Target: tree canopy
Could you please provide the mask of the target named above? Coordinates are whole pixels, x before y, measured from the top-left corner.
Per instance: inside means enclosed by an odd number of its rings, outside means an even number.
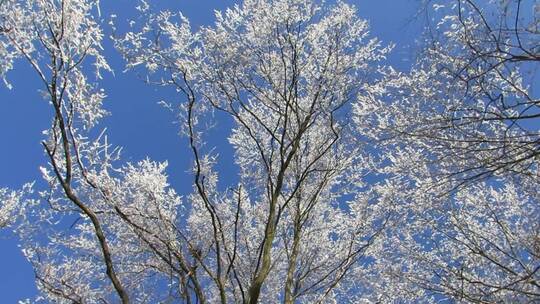
[[[360,18],[354,5],[313,0],[246,0],[223,11],[216,11],[214,24],[194,28],[182,13],[158,9],[143,0],[133,5],[138,15],[126,22],[100,9],[99,0],[0,0],[0,76],[10,88],[10,70],[25,63],[42,85],[38,89],[50,107],[50,127],[44,131],[41,146],[48,160],[40,168],[44,183],[29,183],[18,189],[0,188],[0,227],[17,233],[24,256],[32,265],[40,295],[27,301],[51,303],[372,303],[406,302],[529,303],[540,301],[540,103],[535,76],[540,60],[540,5],[534,1],[484,1],[462,0],[421,2],[428,21],[416,60],[409,70],[399,70],[385,62],[393,47],[370,34],[369,22]],[[108,38],[125,62],[125,72],[140,75],[142,84],[176,92],[175,100],[161,103],[175,114],[180,137],[185,139],[191,191],[183,192],[168,179],[168,163],[151,160],[127,161],[120,147],[111,144],[99,121],[110,114],[103,103],[107,98],[101,74],[113,72],[102,48]],[[235,179],[218,169],[220,148],[210,134],[215,125],[224,120],[237,171]]]

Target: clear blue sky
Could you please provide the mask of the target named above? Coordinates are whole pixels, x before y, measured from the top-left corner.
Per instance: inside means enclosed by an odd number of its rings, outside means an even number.
[[[144,85],[136,75],[129,73],[122,73],[123,62],[111,46],[110,41],[105,41],[105,52],[110,64],[115,71],[115,75],[106,75],[102,84],[108,96],[105,101],[106,107],[111,113],[97,128],[108,128],[107,133],[112,144],[124,147],[123,151],[124,161],[137,161],[147,157],[157,161],[169,160],[169,173],[171,185],[180,193],[184,194],[191,189],[191,180],[185,173],[190,162],[189,154],[186,143],[177,134],[177,126],[173,124],[174,117],[156,103],[163,99],[173,100],[175,94]],[[19,61],[8,77],[13,86],[12,91],[0,84],[0,187],[20,188],[25,182],[40,181],[39,166],[47,162],[40,142],[43,138],[41,131],[47,129],[52,116],[51,109],[38,93],[41,84],[25,62]],[[419,22],[410,24],[408,21],[414,16],[419,0],[351,0],[347,1],[356,5],[361,16],[370,21],[372,35],[378,37],[385,43],[394,42],[397,46],[387,63],[399,69],[406,69],[414,55],[413,50],[416,38],[420,37]],[[33,297],[36,291],[32,269],[22,255],[13,236],[5,232],[0,232],[0,303],[16,303],[20,299]],[[189,18],[194,27],[211,23],[214,9],[220,10],[237,2],[229,0],[186,0],[180,1],[162,0],[159,6],[180,10]],[[133,6],[135,2],[131,0],[102,1],[102,15],[117,14],[121,22],[123,8]],[[224,161],[219,169],[224,174],[221,178],[227,178],[227,173],[234,170],[230,161]],[[230,158],[230,151],[225,150],[220,153],[222,159]],[[215,136],[218,145],[224,144],[225,136]]]

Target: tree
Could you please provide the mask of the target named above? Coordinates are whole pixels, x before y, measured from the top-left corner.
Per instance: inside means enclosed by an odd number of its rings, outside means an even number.
[[[395,89],[385,95],[386,99],[400,100],[388,108],[371,102],[360,103],[360,107],[378,107],[376,123],[384,129],[386,138],[407,138],[412,145],[438,147],[430,150],[430,157],[442,177],[455,185],[507,174],[514,174],[537,178],[539,143],[539,101],[534,92],[534,73],[539,61],[538,48],[540,37],[538,25],[538,4],[524,8],[524,1],[503,1],[482,6],[474,1],[453,1],[449,6],[434,4],[436,17],[443,15],[428,39],[428,43],[415,68],[407,75],[396,72],[387,80]],[[365,127],[369,128],[368,122],[362,122]]]
[[[101,30],[91,14],[96,8],[96,4],[89,1],[2,1],[0,9],[2,36],[0,47],[3,58],[1,74],[12,68],[12,60],[20,56],[29,63],[44,85],[44,94],[52,106],[54,113],[53,121],[46,140],[42,144],[49,158],[55,178],[46,180],[51,184],[51,194],[48,200],[54,210],[66,213],[65,207],[57,206],[60,200],[67,200],[83,216],[90,221],[107,269],[107,275],[124,304],[128,302],[128,296],[117,276],[114,268],[108,241],[105,236],[102,224],[94,208],[84,201],[75,184],[85,183],[90,187],[93,183],[89,167],[90,163],[85,163],[86,157],[91,155],[82,153],[89,147],[79,128],[91,128],[106,112],[100,107],[105,94],[89,84],[83,70],[83,65],[88,57],[93,57],[96,75],[99,79],[101,70],[110,68],[100,53],[102,35]],[[27,251],[29,259],[33,259],[37,253],[36,276],[50,291],[75,301],[70,292],[66,293],[47,280],[48,273],[40,274],[39,264],[44,263],[45,268],[49,267],[38,253]],[[62,194],[57,198],[53,197],[59,190]],[[44,175],[49,178],[47,170],[43,169]]]
[[[539,197],[539,100],[535,93],[534,75],[539,62],[538,4],[521,1],[507,1],[484,3],[461,0],[443,4],[434,3],[431,12],[437,18],[436,27],[428,35],[426,48],[409,73],[389,72],[380,87],[387,89],[374,96],[364,95],[356,106],[356,122],[360,130],[379,130],[372,133],[379,144],[380,156],[390,164],[381,172],[393,180],[381,189],[381,193],[394,193],[399,189],[403,192],[392,197],[402,206],[410,206],[403,214],[408,220],[394,230],[387,246],[394,246],[390,260],[396,267],[387,272],[391,277],[403,279],[395,284],[404,291],[419,290],[434,300],[443,298],[476,303],[509,302],[535,302],[540,298],[540,257],[538,249]]]
[[[89,60],[93,61],[98,81],[101,70],[110,70],[100,51],[103,36],[97,16],[99,12],[96,2],[67,0],[3,1],[0,8],[2,76],[12,67],[12,61],[21,56],[32,66],[44,85],[44,94],[53,111],[52,125],[43,144],[50,161],[41,171],[50,188],[24,210],[26,218],[17,228],[24,242],[24,252],[33,265],[42,299],[60,303],[147,302],[224,303],[357,301],[361,299],[377,299],[379,291],[368,287],[373,284],[372,259],[383,231],[394,220],[384,202],[373,202],[363,182],[371,164],[350,123],[350,105],[360,94],[372,94],[370,84],[379,71],[374,66],[390,49],[381,47],[377,39],[368,38],[367,22],[358,18],[354,7],[341,3],[329,7],[315,1],[249,1],[216,15],[216,24],[193,33],[186,18],[167,12],[152,14],[144,1],[137,9],[149,20],[140,30],[116,38],[116,46],[126,58],[129,69],[144,64],[149,73],[162,77],[158,84],[172,86],[180,92],[182,132],[188,137],[193,158],[193,192],[182,200],[167,182],[166,164],[145,160],[135,164],[121,164],[119,149],[109,146],[106,135],[93,136],[91,129],[106,113],[101,105],[105,95],[87,78]],[[225,112],[235,123],[228,141],[234,148],[239,177],[224,189],[218,185],[219,174],[211,168],[217,159],[204,144],[205,130],[201,124],[210,120],[210,111]]]
[[[31,193],[32,184],[26,184],[21,191],[11,191],[6,188],[0,188],[0,201],[2,204],[0,207],[0,228],[8,227],[15,223],[20,215],[20,211],[24,210],[18,206],[24,202],[24,200],[22,196],[28,193]]]
[[[446,301],[483,303],[502,302],[535,302],[540,300],[540,247],[538,98],[534,94],[534,72],[538,61],[538,4],[524,11],[525,1],[480,2],[461,0],[443,4],[430,2],[437,25],[428,32],[426,46],[409,72],[399,72],[381,63],[391,48],[369,37],[367,22],[359,18],[354,7],[341,2],[331,5],[316,0],[248,0],[215,16],[215,24],[193,30],[185,16],[167,11],[155,12],[144,0],[136,7],[138,15],[127,31],[112,17],[113,43],[126,61],[127,70],[142,74],[149,84],[176,89],[178,101],[164,105],[176,112],[192,163],[192,191],[181,196],[168,181],[166,164],[147,159],[136,163],[123,162],[120,148],[109,144],[108,135],[95,129],[107,112],[103,106],[106,95],[99,87],[101,72],[111,71],[102,52],[103,34],[101,12],[97,2],[85,0],[0,0],[0,74],[8,86],[7,75],[19,58],[27,62],[43,85],[42,92],[51,109],[51,125],[42,144],[49,161],[40,169],[48,188],[26,185],[19,191],[0,189],[0,225],[14,229],[21,236],[23,252],[33,266],[40,295],[36,301],[67,303],[252,303],[431,302]],[[216,169],[219,149],[208,132],[213,124],[232,125],[228,137],[238,174],[234,179]]]

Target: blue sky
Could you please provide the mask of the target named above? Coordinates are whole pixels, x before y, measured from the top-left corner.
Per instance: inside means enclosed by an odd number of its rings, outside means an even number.
[[[134,73],[122,73],[123,61],[111,46],[110,41],[105,41],[105,54],[116,74],[106,74],[102,86],[108,95],[105,108],[112,113],[96,128],[106,128],[111,144],[123,147],[124,161],[136,162],[147,157],[159,161],[169,161],[170,184],[180,193],[184,194],[191,189],[191,178],[186,174],[190,161],[186,142],[177,135],[177,125],[173,124],[174,116],[157,104],[161,100],[173,100],[175,94],[145,85]],[[39,166],[47,162],[40,143],[43,138],[41,132],[48,128],[52,112],[47,102],[42,99],[38,91],[41,85],[31,69],[23,62],[17,62],[13,71],[7,75],[14,89],[9,90],[0,84],[0,187],[20,188],[25,182],[40,181]],[[358,7],[359,14],[370,22],[372,35],[378,37],[385,43],[396,42],[396,47],[387,63],[399,69],[406,69],[414,56],[415,39],[420,37],[420,22],[409,22],[416,12],[419,0],[349,0]],[[32,269],[22,255],[13,236],[3,231],[0,236],[0,303],[15,303],[20,299],[33,297],[36,293]],[[193,27],[211,23],[214,9],[221,10],[237,2],[229,0],[185,0],[181,1],[161,0],[158,5],[173,10],[179,10],[190,19]],[[102,16],[114,13],[118,14],[120,23],[124,8],[133,6],[134,2],[130,0],[102,1]],[[214,137],[219,146],[225,148],[220,154],[223,160],[231,157],[225,144],[226,137],[216,133]],[[222,161],[219,169],[223,174],[221,178],[231,177],[234,170],[231,161]]]

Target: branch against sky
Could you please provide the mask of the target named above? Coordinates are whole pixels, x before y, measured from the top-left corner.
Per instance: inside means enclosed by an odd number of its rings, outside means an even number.
[[[535,1],[488,1],[488,3],[460,0],[442,4],[429,1],[434,7],[435,28],[431,30],[418,61],[409,73],[392,72],[382,85],[394,88],[374,98],[366,95],[357,107],[359,124],[367,129],[378,126],[387,140],[408,141],[412,147],[431,147],[426,155],[439,175],[438,179],[450,182],[452,187],[492,177],[515,174],[530,178],[538,178],[538,158],[540,151],[540,99],[537,83],[537,70],[540,65],[539,48],[540,41],[539,6]],[[383,100],[394,100],[389,105]],[[365,109],[367,116],[361,114]]]
[[[83,71],[91,58],[96,78],[100,78],[101,70],[111,70],[101,54],[102,32],[93,15],[98,9],[95,2],[87,1],[37,1],[2,1],[0,8],[0,49],[3,54],[2,77],[11,68],[13,59],[18,57],[27,62],[43,84],[42,91],[45,99],[50,103],[53,115],[51,129],[44,132],[49,136],[42,144],[50,160],[49,167],[56,178],[48,180],[53,190],[61,189],[62,197],[71,204],[71,212],[78,210],[82,216],[92,223],[93,235],[99,239],[96,247],[100,249],[102,262],[106,267],[107,276],[123,303],[128,303],[128,296],[115,271],[108,241],[104,233],[101,221],[92,206],[81,198],[74,185],[85,182],[91,184],[84,162],[84,150],[88,144],[83,131],[91,127],[106,114],[100,105],[105,96],[102,91],[91,84]],[[49,282],[49,272],[41,273],[36,267],[36,276],[39,286],[55,296],[66,295]],[[50,267],[41,258],[27,250],[27,257],[38,266]],[[33,223],[29,220],[24,227],[31,231]],[[28,246],[34,246],[27,236]],[[69,284],[69,280],[61,280],[62,284]],[[48,199],[51,204],[54,197]]]
[[[188,136],[194,160],[194,193],[187,197],[193,207],[188,222],[192,231],[205,231],[188,242],[199,258],[198,276],[209,289],[208,300],[212,302],[320,302],[352,298],[348,291],[363,288],[368,276],[361,280],[349,274],[361,274],[362,262],[389,219],[379,204],[370,205],[362,188],[362,178],[369,170],[370,163],[365,158],[349,124],[350,104],[358,95],[370,90],[369,83],[378,72],[375,63],[385,58],[389,48],[381,47],[377,39],[368,37],[367,22],[358,18],[353,7],[342,3],[332,6],[323,6],[317,1],[246,1],[241,5],[216,14],[216,24],[192,33],[186,18],[167,12],[151,14],[140,32],[129,32],[116,40],[117,47],[127,60],[129,69],[143,66],[160,85],[174,86],[185,101],[180,110],[182,133]],[[224,193],[217,188],[219,174],[212,169],[216,156],[203,152],[210,143],[205,143],[203,123],[207,122],[211,111],[221,111],[233,118],[234,126],[229,141],[235,149],[235,161],[240,170],[240,182]],[[368,298],[377,292],[357,296]]]
[[[540,257],[538,249],[539,197],[540,110],[536,75],[539,67],[540,19],[538,4],[533,1],[426,1],[434,7],[429,10],[437,25],[430,29],[424,49],[410,72],[389,72],[379,84],[387,90],[377,95],[362,95],[355,106],[357,127],[377,144],[379,156],[388,163],[383,172],[391,181],[381,188],[381,193],[401,192],[395,199],[399,205],[408,206],[407,221],[397,227],[386,241],[393,248],[391,257],[386,263],[382,258],[381,273],[389,263],[397,266],[387,274],[392,278],[402,278],[400,290],[423,290],[434,299],[449,299],[468,302],[534,302],[540,298]]]
[[[32,202],[26,200],[24,196],[32,193],[32,184],[27,184],[19,191],[11,191],[6,188],[0,188],[0,229],[3,228],[9,227],[18,221],[20,216],[24,214],[25,206]]]
[[[102,70],[110,70],[101,52],[102,33],[96,4],[83,1],[53,1],[3,2],[2,27],[3,50],[10,54],[3,73],[11,68],[12,58],[20,57],[29,63],[44,85],[43,92],[53,111],[52,126],[42,144],[50,162],[40,169],[50,189],[41,193],[41,204],[28,209],[28,216],[17,226],[26,256],[32,262],[42,300],[75,303],[180,301],[185,302],[322,302],[351,298],[350,291],[365,289],[354,298],[377,297],[377,291],[369,291],[356,276],[369,268],[368,257],[390,219],[381,204],[370,203],[361,178],[371,169],[349,125],[349,103],[366,90],[378,69],[371,66],[384,58],[389,49],[380,46],[378,40],[368,37],[367,22],[358,18],[354,7],[341,3],[329,7],[310,1],[246,2],[223,13],[216,13],[216,25],[192,34],[187,19],[180,17],[180,23],[172,22],[175,15],[166,12],[147,16],[154,27],[145,26],[142,33],[130,33],[115,42],[131,68],[143,63],[150,72],[160,72],[168,76],[164,83],[176,87],[185,100],[181,108],[183,132],[189,139],[193,160],[193,193],[187,196],[184,204],[166,182],[165,165],[150,161],[121,165],[119,150],[112,147],[103,133],[95,138],[89,130],[106,114],[101,105],[105,95],[87,75],[93,63],[98,81]],[[209,121],[208,110],[224,111],[236,122],[229,137],[240,172],[240,181],[223,190],[217,187],[218,174],[212,168],[216,156],[204,152],[202,122]],[[147,8],[144,4],[137,9],[145,16]]]

